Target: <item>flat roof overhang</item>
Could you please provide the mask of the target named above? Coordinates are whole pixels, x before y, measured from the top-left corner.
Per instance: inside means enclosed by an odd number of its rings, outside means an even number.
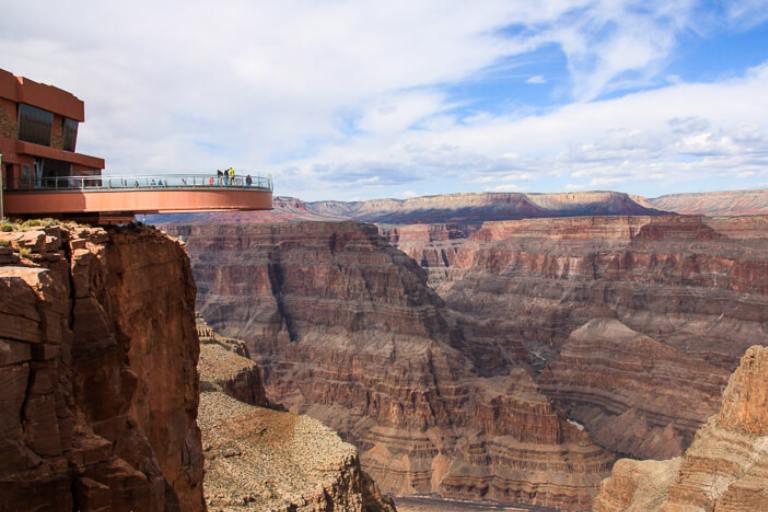
[[[171,190],[154,189],[140,190],[89,190],[85,189],[67,190],[28,190],[22,191],[8,190],[4,192],[5,215],[47,215],[52,216],[97,213],[122,213],[129,212],[134,214],[231,210],[265,210],[272,209],[272,190],[260,189],[216,188],[194,189],[175,188]]]
[[[57,149],[46,146],[13,139],[2,139],[0,142],[0,151],[4,156],[4,161],[14,163],[13,154],[24,155],[62,161],[93,169],[100,170],[105,167],[105,163],[104,159],[84,154]]]
[[[84,110],[84,103],[72,94],[57,87],[37,82],[23,77],[15,76],[6,70],[0,69],[0,97],[19,103],[25,103],[63,116],[81,122],[85,121]]]

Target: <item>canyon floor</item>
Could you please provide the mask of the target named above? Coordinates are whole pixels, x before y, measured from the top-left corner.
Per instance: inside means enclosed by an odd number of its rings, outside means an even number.
[[[434,498],[412,497],[401,497],[395,499],[398,512],[553,512],[555,509],[521,505],[515,506],[494,504],[490,503],[480,503],[466,502]]]

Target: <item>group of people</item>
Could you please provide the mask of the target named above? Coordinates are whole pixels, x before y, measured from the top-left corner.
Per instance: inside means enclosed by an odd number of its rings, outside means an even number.
[[[235,183],[235,171],[233,167],[229,167],[228,169],[223,170],[217,170],[218,184],[221,185],[229,185]]]
[[[224,170],[217,170],[218,184],[221,185],[237,185],[235,169],[232,166]],[[245,178],[245,185],[250,187],[253,183],[253,178],[248,174]]]

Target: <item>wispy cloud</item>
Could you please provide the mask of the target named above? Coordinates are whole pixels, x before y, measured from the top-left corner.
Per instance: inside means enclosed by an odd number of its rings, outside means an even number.
[[[547,82],[545,78],[541,75],[534,75],[529,77],[526,81],[527,84],[544,84]]]
[[[713,178],[767,178],[768,173],[768,102],[763,91],[768,89],[768,64],[726,82],[706,84],[676,84],[652,91],[640,92],[610,100],[572,104],[545,114],[520,118],[504,115],[490,116],[469,125],[457,119],[439,129],[406,131],[390,142],[364,135],[324,149],[321,153],[301,162],[307,176],[312,176],[319,161],[331,175],[335,166],[352,167],[375,154],[392,169],[405,170],[417,181],[429,181],[435,187],[443,178],[463,183],[464,188],[492,190],[506,188],[539,187],[547,181],[574,189],[645,186],[664,191],[678,183],[694,183]]]

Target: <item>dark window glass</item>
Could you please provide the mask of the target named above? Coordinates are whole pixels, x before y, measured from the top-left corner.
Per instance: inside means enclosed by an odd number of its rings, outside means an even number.
[[[19,117],[18,138],[21,140],[38,144],[50,146],[53,117],[52,113],[29,105],[19,104]]]
[[[48,159],[43,159],[41,163],[42,165],[42,185],[46,187],[62,188],[66,188],[69,184],[68,180],[56,179],[63,177],[71,176],[71,164],[66,162]]]
[[[78,127],[78,122],[71,119],[66,119],[66,117],[63,121],[62,132],[63,130],[63,149],[67,151],[75,151]]]

